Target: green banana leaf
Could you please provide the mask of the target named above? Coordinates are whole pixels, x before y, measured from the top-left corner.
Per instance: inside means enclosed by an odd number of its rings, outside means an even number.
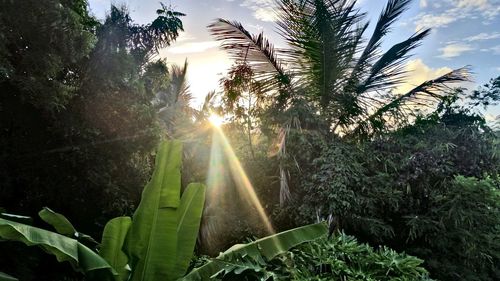
[[[0,272],[0,281],[18,281],[18,279],[7,274],[2,272]]]
[[[81,270],[86,274],[94,276],[104,276],[108,278],[117,274],[111,266],[101,257],[84,245],[75,240],[59,234],[35,227],[3,219],[0,218],[0,238],[5,240],[21,242],[29,246],[38,246],[47,252],[55,256],[59,262],[67,261],[71,263],[75,269]]]
[[[268,236],[247,244],[238,244],[233,246],[221,254],[215,259],[200,267],[195,269],[180,280],[187,281],[209,280],[217,273],[224,269],[226,265],[225,263],[219,261],[232,256],[249,256],[256,260],[260,260],[264,258],[270,260],[278,255],[283,253],[300,244],[317,239],[327,234],[328,230],[325,224],[321,223],[309,225],[289,230],[274,235]]]
[[[174,280],[184,276],[192,258],[199,230],[205,199],[206,188],[203,184],[195,183],[190,183],[182,195],[180,206],[178,210],[177,235],[178,236],[177,243],[177,262],[174,274]]]
[[[65,216],[54,211],[47,207],[44,207],[38,214],[41,219],[52,226],[56,231],[58,233],[67,236],[71,238],[75,238],[81,242],[85,242],[89,243],[94,246],[99,244],[98,242],[88,235],[77,231],[71,223]]]
[[[38,214],[41,219],[52,226],[53,226],[56,231],[60,234],[70,237],[74,237],[76,232],[77,232],[73,225],[70,222],[66,217],[60,214],[55,212],[47,207],[44,207]]]
[[[0,213],[0,218],[25,224],[31,225],[33,222],[33,218],[28,216],[17,215],[13,214],[5,213]]]
[[[141,201],[133,217],[132,223],[127,238],[125,248],[129,258],[132,271],[131,281],[140,281],[173,280],[173,273],[176,266],[177,248],[177,209],[180,204],[180,196],[181,176],[180,172],[182,153],[182,143],[178,141],[162,142],[157,152],[155,169],[152,178],[143,191]]]
[[[131,217],[118,217],[109,221],[104,228],[99,255],[105,259],[117,272],[119,275],[116,280],[128,280],[129,271],[126,267],[128,262],[128,258],[122,249],[126,236],[131,224]]]

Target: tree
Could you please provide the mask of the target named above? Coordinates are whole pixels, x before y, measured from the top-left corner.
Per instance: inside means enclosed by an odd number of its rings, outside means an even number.
[[[148,179],[152,164],[151,153],[160,137],[156,108],[152,105],[153,91],[145,88],[165,78],[145,71],[158,49],[171,44],[182,30],[181,14],[165,6],[157,11],[158,17],[151,24],[139,25],[133,23],[126,9],[112,6],[104,23],[100,23],[88,13],[86,1],[23,1],[2,1],[0,36],[2,40],[1,47],[0,86],[2,107],[0,120],[2,127],[0,142],[2,148],[1,163],[0,205],[12,212],[31,215],[48,204],[78,223],[79,228],[96,236],[109,217],[131,213],[140,198],[140,187]],[[19,11],[25,11],[25,17],[19,17]]]
[[[410,4],[412,0],[389,0],[381,14],[369,39],[363,39],[369,23],[364,23],[365,15],[355,8],[356,1],[280,0],[277,12],[279,32],[288,45],[286,49],[277,49],[261,34],[252,36],[240,23],[219,19],[208,27],[215,39],[222,42],[222,48],[237,60],[250,66],[255,79],[261,84],[258,92],[270,101],[268,108],[274,113],[265,115],[269,126],[281,128],[280,132],[272,130],[282,147],[287,144],[285,138],[291,129],[315,130],[326,136],[330,134],[366,139],[376,133],[399,127],[407,123],[415,110],[433,106],[443,98],[449,95],[447,84],[468,81],[468,67],[457,69],[435,79],[424,82],[406,93],[397,94],[396,90],[405,80],[410,73],[406,72],[404,62],[410,57],[412,52],[430,33],[429,29],[422,30],[383,52],[381,42],[390,31],[392,26]],[[282,177],[282,199],[289,198],[287,179]],[[280,158],[286,158],[285,151],[284,147],[280,151]],[[282,167],[280,174],[286,175]]]

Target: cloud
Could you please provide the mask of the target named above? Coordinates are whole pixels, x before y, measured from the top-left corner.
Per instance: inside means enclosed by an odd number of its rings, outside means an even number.
[[[500,32],[487,33],[483,32],[476,35],[465,38],[464,40],[471,42],[475,41],[479,41],[496,39],[500,38]]]
[[[276,6],[276,2],[273,0],[244,0],[240,5],[240,6],[248,8],[254,11],[254,17],[262,21],[267,21],[271,22],[276,20],[277,16],[275,12]]]
[[[192,42],[188,43],[178,44],[170,48],[168,48],[168,53],[179,54],[198,53],[203,52],[209,49],[214,48],[219,46],[219,43],[215,41],[202,41],[200,42]]]
[[[492,50],[494,54],[500,54],[500,45],[496,45],[496,46],[490,48],[491,52]]]
[[[454,22],[467,18],[480,18],[484,19],[486,24],[500,15],[500,5],[498,5],[497,0],[447,0],[438,7],[433,7],[437,9],[427,13],[421,13],[414,18],[413,19],[417,30],[424,28],[436,28],[434,29],[445,27]],[[420,0],[420,7],[427,7],[427,0]]]
[[[183,32],[177,37],[176,41],[177,43],[191,41],[195,39],[195,37],[189,33],[187,32]]]
[[[416,31],[428,28],[434,28],[436,29],[441,27],[445,27],[449,24],[457,20],[456,19],[456,18],[451,15],[444,14],[438,15],[426,14],[424,14],[419,17],[420,18],[416,23]]]
[[[450,44],[444,47],[439,49],[441,51],[441,55],[437,56],[446,59],[457,57],[461,55],[463,53],[468,52],[474,50],[473,46],[466,44],[459,43],[455,44]]]
[[[406,70],[409,74],[406,84],[399,87],[396,91],[398,93],[405,93],[409,91],[415,87],[428,80],[436,78],[452,71],[452,69],[448,67],[443,67],[435,69],[428,66],[420,59],[414,59],[416,60],[411,60],[407,62],[406,66]]]

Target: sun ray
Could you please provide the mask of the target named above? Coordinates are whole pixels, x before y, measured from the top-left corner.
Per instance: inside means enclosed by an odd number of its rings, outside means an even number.
[[[247,175],[224,133],[220,127],[213,125],[213,132],[211,158],[209,170],[208,183],[209,188],[212,186],[211,196],[212,200],[216,201],[218,196],[217,183],[222,183],[221,172],[219,171],[222,153],[225,157],[229,165],[229,170],[238,190],[244,199],[248,201],[256,210],[260,220],[269,234],[274,234],[275,231],[264,208],[263,207]]]

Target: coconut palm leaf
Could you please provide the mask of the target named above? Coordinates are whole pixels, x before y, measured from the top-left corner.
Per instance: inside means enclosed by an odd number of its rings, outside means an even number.
[[[358,95],[366,92],[378,90],[385,90],[398,85],[402,83],[406,77],[405,65],[404,64],[409,57],[409,52],[419,46],[424,38],[430,34],[430,29],[427,29],[420,32],[416,33],[406,40],[397,44],[392,47],[377,60],[371,69],[368,77],[358,86],[356,91]]]
[[[367,118],[358,124],[351,134],[354,135],[366,135],[377,130],[384,129],[385,120],[390,117],[395,121],[408,119],[408,114],[414,111],[416,104],[419,108],[431,107],[454,91],[450,84],[471,81],[470,74],[470,67],[464,67],[452,71],[439,77],[422,83],[406,93],[394,98],[380,107]],[[401,119],[397,117],[406,117]]]
[[[276,86],[283,86],[287,87],[290,82],[289,74],[285,70],[282,65],[282,61],[277,56],[277,52],[274,47],[264,35],[263,33],[256,35],[251,35],[239,22],[226,20],[219,18],[208,26],[209,31],[216,40],[221,42],[221,48],[229,53],[232,58],[240,62],[246,62],[251,66],[255,74],[255,78],[261,80],[267,91]]]
[[[352,85],[356,85],[363,75],[365,75],[365,70],[379,57],[378,53],[380,50],[381,40],[390,30],[391,25],[400,17],[403,12],[409,8],[409,4],[413,1],[409,0],[390,0],[382,12],[378,20],[372,35],[363,52],[356,63],[351,75]]]

